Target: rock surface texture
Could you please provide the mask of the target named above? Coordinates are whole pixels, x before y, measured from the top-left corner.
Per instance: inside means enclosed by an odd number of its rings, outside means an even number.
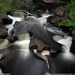
[[[7,28],[1,25],[0,26],[0,39],[3,39],[7,37],[8,33],[7,30],[8,32]]]

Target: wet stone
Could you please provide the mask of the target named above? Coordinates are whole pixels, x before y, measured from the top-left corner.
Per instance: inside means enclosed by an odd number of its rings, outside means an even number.
[[[49,3],[54,3],[55,0],[43,0],[44,2]]]
[[[51,16],[48,18],[48,22],[52,24],[59,24],[57,23],[61,20],[60,19],[58,16],[54,15],[55,16]]]
[[[5,39],[7,37],[8,33],[8,31],[6,27],[0,25],[0,39]]]
[[[55,9],[50,10],[52,11],[51,12],[60,17],[64,16],[64,11],[60,9],[64,8],[63,7],[59,7]]]

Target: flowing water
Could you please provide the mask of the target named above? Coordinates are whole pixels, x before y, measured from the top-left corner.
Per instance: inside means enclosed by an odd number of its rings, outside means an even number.
[[[62,32],[62,30],[61,30],[58,28],[57,28],[50,24],[49,26],[48,24],[49,27],[42,25],[46,23],[43,22],[46,22],[47,19],[44,19],[43,21],[43,17],[41,18],[37,18],[34,16],[30,17],[33,18],[33,20],[30,20],[22,22],[22,23],[18,23],[18,25],[21,24],[21,26],[23,26],[20,31],[20,32],[24,30],[24,28],[27,29],[26,26],[25,27],[24,24],[28,25],[28,29],[30,30],[26,30],[26,32],[30,31],[32,32],[41,38],[45,41],[49,43],[51,45],[52,45],[65,52],[60,52],[60,53],[55,56],[57,57],[51,57],[53,62],[60,67],[58,68],[57,68],[55,72],[58,73],[75,73],[75,55],[73,55],[70,51],[70,47],[72,43],[72,37],[68,36],[67,35],[66,33]],[[10,59],[6,66],[2,66],[2,68],[3,72],[8,73],[8,72],[12,74],[13,75],[22,75],[20,74],[27,75],[44,75],[44,72],[45,74],[48,70],[47,66],[45,62],[41,60],[36,58],[37,57],[34,57],[33,53],[29,52],[27,48],[25,52],[24,49],[21,49],[18,54],[14,57]],[[34,5],[32,5],[31,4],[33,4],[32,1],[33,0],[28,0],[27,3],[29,3],[29,5],[27,5],[25,5],[26,9],[25,7],[26,10],[28,7],[28,12],[29,10],[32,11],[34,6],[35,9]],[[22,48],[25,48],[23,42],[24,44],[24,41],[19,43],[17,41],[16,44],[18,43]],[[27,46],[27,42],[28,42],[30,41],[26,41],[26,48]],[[36,18],[36,22],[34,19],[34,18]],[[15,28],[15,32],[17,32],[16,30]],[[14,35],[18,35],[17,33]],[[13,24],[15,22],[14,20]],[[8,56],[7,59],[9,59]],[[6,61],[5,59],[4,63]],[[30,6],[32,7],[29,7],[30,4]],[[64,35],[66,34],[66,36]],[[10,49],[9,51],[11,51]],[[9,53],[8,55],[10,55]],[[7,41],[6,42],[7,44]]]

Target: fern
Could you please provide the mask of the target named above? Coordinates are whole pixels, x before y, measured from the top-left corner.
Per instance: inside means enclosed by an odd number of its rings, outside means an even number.
[[[74,27],[75,25],[75,1],[73,0],[70,1],[72,2],[68,4],[64,7],[66,8],[61,9],[63,10],[66,11],[64,10],[70,11],[70,16],[69,14],[70,20],[68,18],[66,21],[62,21],[59,25],[59,26],[63,25],[61,26],[69,26],[70,28],[70,26]],[[75,32],[74,30],[73,33]]]

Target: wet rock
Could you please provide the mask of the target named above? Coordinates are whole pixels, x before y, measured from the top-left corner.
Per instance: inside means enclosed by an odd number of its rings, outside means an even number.
[[[49,3],[67,3],[71,1],[71,0],[66,1],[64,0],[43,0],[44,2]]]
[[[14,33],[14,27],[11,31],[12,35],[10,37],[9,35],[7,39],[10,40],[8,41],[12,43],[16,41],[17,40],[19,39],[17,37],[13,35]]]
[[[72,33],[74,41],[75,41],[75,33]]]
[[[75,40],[72,40],[72,44],[70,48],[70,52],[74,54],[75,54]]]
[[[64,11],[60,9],[64,8],[63,7],[59,7],[55,9],[50,10],[52,11],[51,12],[60,17],[63,16],[64,16]]]
[[[14,38],[13,34],[11,37],[8,37],[9,42],[13,43],[14,42],[19,39],[15,36]]]
[[[54,3],[56,1],[54,0],[43,0],[44,2],[49,3]]]
[[[7,18],[3,18],[2,21],[2,22],[4,25],[11,24],[12,23],[12,19]]]
[[[0,61],[4,59],[5,57],[1,52],[0,55]]]
[[[54,14],[54,16],[50,16],[48,19],[48,22],[52,24],[57,25],[62,21],[66,21],[64,20],[69,19],[69,11],[66,11],[60,10],[64,7],[59,7],[55,9],[52,9],[50,12]]]
[[[48,19],[48,21],[49,23],[57,25],[59,23],[60,19],[58,16],[54,15],[55,16],[50,16]]]
[[[7,37],[8,33],[8,31],[6,27],[0,25],[0,39],[5,39]]]
[[[14,35],[16,36],[23,33],[27,33],[28,31],[28,25],[23,24],[25,23],[19,22],[15,22],[14,27]]]
[[[0,21],[1,23],[3,18],[7,18],[7,16],[0,16]]]
[[[64,11],[64,15],[61,17],[60,18],[61,21],[65,21],[66,19],[70,19],[69,16],[70,12],[68,11]]]

